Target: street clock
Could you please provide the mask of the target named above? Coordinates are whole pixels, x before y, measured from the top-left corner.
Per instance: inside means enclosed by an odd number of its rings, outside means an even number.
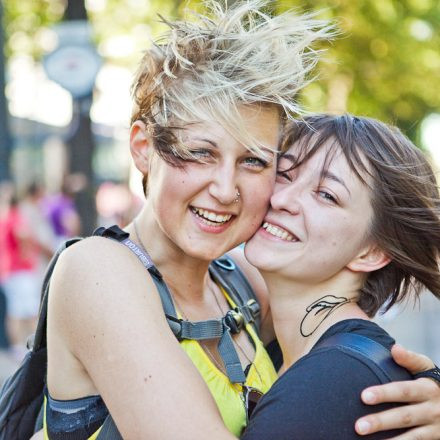
[[[89,44],[66,44],[62,45],[44,58],[43,63],[47,76],[52,80],[60,85],[72,94],[73,98],[79,98],[89,95],[93,89],[96,77],[101,66],[101,59],[94,48]]]

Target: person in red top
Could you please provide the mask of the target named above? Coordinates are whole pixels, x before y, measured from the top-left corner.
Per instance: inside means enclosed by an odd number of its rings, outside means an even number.
[[[38,247],[33,239],[31,227],[21,212],[16,200],[12,198],[9,208],[4,210],[0,223],[0,235],[2,268],[1,269],[2,283],[7,301],[7,327],[13,353],[20,357],[24,352],[26,339],[34,330],[39,307],[39,285],[37,269],[38,261]]]

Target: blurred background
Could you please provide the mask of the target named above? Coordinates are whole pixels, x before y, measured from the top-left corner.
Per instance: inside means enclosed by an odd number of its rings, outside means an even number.
[[[28,252],[28,259],[23,263],[38,287],[44,267],[57,245],[68,236],[90,234],[96,225],[127,224],[137,212],[142,202],[141,176],[133,169],[128,148],[128,134],[130,111],[130,85],[134,70],[143,52],[164,28],[158,16],[171,17],[183,16],[187,7],[203,10],[201,1],[149,0],[3,0],[0,4],[0,125],[0,278],[4,280],[9,276],[7,260],[20,246]],[[272,1],[274,10],[281,11],[293,7],[301,11],[318,11],[318,17],[337,21],[341,35],[331,43],[323,45],[323,59],[315,71],[317,77],[298,98],[308,111],[350,112],[375,117],[396,125],[430,156],[437,170],[440,163],[440,3],[436,0],[321,0],[307,1]],[[440,303],[426,293],[419,302],[396,307],[378,320],[404,345],[427,354],[440,364],[440,348],[435,336],[440,334]],[[6,295],[0,291],[0,374],[13,368],[23,352],[23,336],[34,325],[35,315],[31,307],[5,330],[4,325]],[[19,239],[14,248],[4,236],[1,231],[14,232]]]

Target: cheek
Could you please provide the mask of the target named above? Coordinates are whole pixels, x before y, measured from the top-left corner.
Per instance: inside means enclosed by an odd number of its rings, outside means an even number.
[[[265,184],[256,185],[248,191],[246,192],[245,197],[246,206],[245,207],[246,212],[250,214],[256,218],[262,220],[268,209],[271,196],[273,192],[273,183],[271,179],[267,179]]]
[[[267,176],[256,179],[252,182],[247,185],[249,197],[260,207],[263,206],[268,207],[270,199],[273,193],[275,184],[275,176],[269,173]]]

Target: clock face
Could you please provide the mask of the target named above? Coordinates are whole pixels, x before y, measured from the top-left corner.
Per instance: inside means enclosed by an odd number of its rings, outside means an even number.
[[[87,95],[93,90],[94,83],[101,64],[101,59],[94,49],[91,45],[83,44],[85,45],[67,45],[61,46],[44,59],[43,64],[48,77],[70,92],[75,99]]]

